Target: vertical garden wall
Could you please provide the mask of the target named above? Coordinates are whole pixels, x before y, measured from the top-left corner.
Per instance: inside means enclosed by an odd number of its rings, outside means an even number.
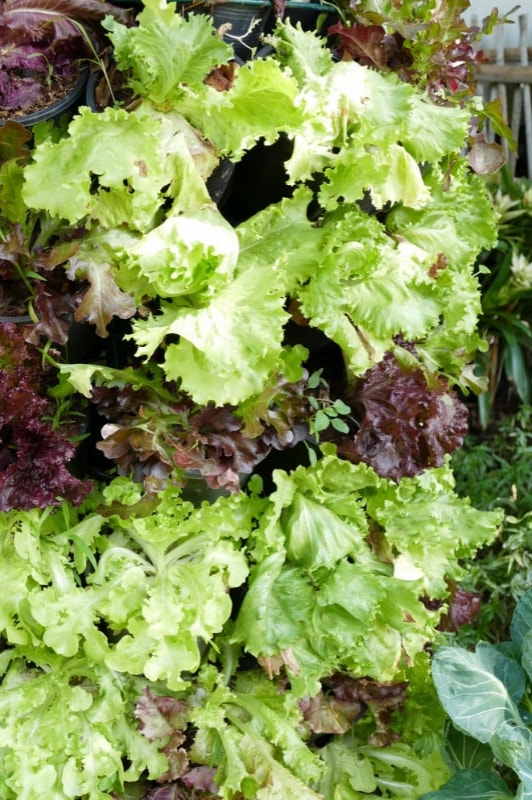
[[[474,37],[461,18],[466,2],[375,4],[323,9],[326,28],[304,31],[275,6],[261,48],[235,60],[230,28],[218,36],[209,15],[148,0],[133,19],[105,18],[109,50],[92,59],[97,91],[66,125],[26,128],[10,118],[0,130],[0,271],[4,297],[21,300],[29,319],[0,323],[0,579],[6,595],[0,613],[0,798],[106,799],[347,800],[364,797],[415,798],[438,789],[451,775],[442,753],[444,718],[431,675],[431,656],[450,620],[465,559],[495,538],[502,513],[478,509],[456,493],[450,459],[468,431],[465,398],[486,388],[474,361],[487,347],[477,327],[482,308],[477,258],[496,241],[496,219],[482,176],[500,166],[500,151],[482,139],[486,112],[504,129],[495,109],[484,110],[473,93]]]

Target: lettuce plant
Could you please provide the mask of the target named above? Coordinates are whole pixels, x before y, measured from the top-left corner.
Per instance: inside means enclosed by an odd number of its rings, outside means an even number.
[[[78,479],[66,467],[73,460],[76,450],[74,439],[79,427],[71,420],[68,426],[68,415],[63,415],[63,425],[56,425],[53,420],[56,415],[55,403],[46,396],[46,371],[41,368],[41,355],[24,340],[23,330],[12,323],[1,323],[0,329],[0,508],[3,512],[15,508],[48,507],[62,498],[79,504],[91,488],[91,482]]]
[[[1,743],[0,784],[5,800],[31,794],[39,781],[59,800],[124,798],[140,777],[150,779],[147,798],[194,797],[232,798],[289,796],[297,800],[334,800],[340,787],[345,796],[416,797],[439,786],[449,775],[438,749],[441,718],[430,681],[427,646],[436,636],[441,610],[431,602],[446,599],[448,580],[461,576],[456,557],[466,556],[495,536],[499,516],[478,511],[454,493],[452,475],[447,467],[394,483],[364,465],[353,465],[330,452],[314,466],[275,474],[276,490],[268,497],[260,497],[256,480],[250,490],[193,508],[173,486],[149,495],[124,476],[93,492],[77,510],[65,501],[58,509],[13,510],[2,515],[0,577],[11,590],[0,614],[2,684],[0,688]]]
[[[388,352],[379,364],[373,366],[351,391],[349,402],[360,409],[359,420],[351,437],[338,438],[338,453],[355,462],[362,461],[371,465],[380,475],[397,479],[406,475],[412,476],[427,468],[443,466],[447,453],[452,453],[460,447],[467,430],[467,409],[442,376],[434,379],[430,386],[421,371],[402,365]]]
[[[47,97],[46,87],[79,74],[79,59],[92,57],[102,32],[97,25],[109,13],[124,21],[128,18],[126,12],[101,0],[39,0],[29,3],[24,0],[5,0],[0,9],[0,108],[11,115],[30,109]]]
[[[456,495],[447,457],[461,441],[465,415],[453,392],[481,388],[470,362],[483,343],[477,331],[480,295],[474,260],[495,241],[492,209],[483,183],[463,153],[471,144],[471,117],[479,102],[441,102],[420,85],[350,59],[336,60],[323,38],[279,22],[269,39],[270,54],[237,67],[230,49],[203,15],[176,15],[174,5],[147,0],[132,28],[111,17],[105,21],[117,63],[136,101],[108,106],[100,114],[82,107],[63,133],[41,128],[31,150],[15,125],[2,132],[2,269],[26,288],[36,322],[23,335],[49,353],[47,339],[65,349],[46,399],[92,403],[100,424],[98,447],[115,466],[79,505],[62,498],[44,508],[13,507],[2,513],[0,581],[11,590],[1,610],[0,794],[7,799],[31,797],[38,783],[59,800],[147,797],[240,800],[351,800],[362,797],[415,798],[440,786],[450,775],[439,749],[443,717],[430,676],[430,651],[463,573],[459,562],[496,537],[500,513],[478,511]],[[207,181],[222,159],[239,164],[259,141],[266,147],[285,140],[280,195],[238,222],[231,221],[230,202],[215,204]],[[255,473],[244,490],[194,507],[180,490],[183,468],[194,465],[215,485],[237,489],[237,472],[252,471],[268,449],[287,449],[314,428],[320,434],[324,416],[343,424],[329,426],[357,447],[351,461],[336,441],[324,441],[312,464],[272,471],[269,490]],[[102,351],[96,358],[70,359],[72,321],[88,327]],[[327,348],[314,353],[287,333],[296,312],[305,327],[318,331]],[[102,354],[118,322],[125,327],[123,365]],[[308,375],[323,369],[328,395]],[[368,452],[372,425],[381,454]],[[393,470],[384,463],[392,439]],[[416,403],[411,426],[402,419]]]
[[[469,138],[471,111],[462,103],[437,104],[413,85],[353,61],[335,61],[324,39],[280,23],[271,38],[272,55],[230,70],[232,78],[222,86],[214,77],[231,62],[232,49],[215,35],[208,19],[198,14],[186,19],[152,0],[146,3],[133,28],[109,18],[106,22],[116,61],[140,102],[133,108],[108,107],[100,115],[81,108],[64,138],[39,142],[23,172],[22,202],[31,210],[81,233],[69,237],[70,252],[63,250],[63,264],[55,262],[80,289],[75,298],[75,320],[91,324],[103,339],[113,318],[131,319],[130,339],[136,365],[158,366],[164,379],[198,406],[231,406],[238,417],[281,375],[289,382],[301,380],[306,352],[286,345],[285,333],[292,306],[341,351],[345,366],[342,379],[349,388],[391,352],[405,368],[395,378],[408,384],[415,369],[421,385],[438,386],[440,427],[445,428],[453,411],[452,387],[480,388],[469,363],[482,344],[476,328],[480,308],[478,282],[472,267],[479,250],[493,245],[494,229],[486,190],[460,153]],[[291,141],[291,153],[284,163],[286,183],[282,198],[234,226],[210,198],[206,182],[222,157],[238,162],[259,140],[274,143],[281,131]],[[459,444],[462,428],[457,416],[457,434],[442,445],[436,434],[418,467],[436,465]],[[62,390],[91,395],[89,372],[68,367]],[[59,179],[63,191],[51,194],[45,187]]]
[[[64,365],[63,374],[82,388],[82,381],[87,387],[87,395],[104,423],[101,432],[102,440],[95,445],[118,470],[119,474],[132,475],[149,490],[164,486],[169,475],[181,483],[183,470],[193,470],[203,478],[209,486],[239,492],[243,475],[250,475],[254,469],[271,451],[291,448],[303,441],[308,433],[309,404],[310,396],[305,395],[306,377],[289,381],[284,373],[276,374],[261,394],[250,399],[240,407],[210,404],[200,407],[173,384],[165,381],[161,370],[154,364],[147,370],[141,367],[120,370],[89,365]]]

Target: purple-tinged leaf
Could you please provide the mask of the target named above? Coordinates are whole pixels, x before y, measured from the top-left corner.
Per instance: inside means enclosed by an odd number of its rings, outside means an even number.
[[[99,49],[97,43],[103,32],[97,26],[109,13],[125,25],[130,17],[130,13],[102,0],[3,0],[0,10],[0,108],[4,110],[22,110],[32,107],[44,94],[46,84],[60,76],[68,78],[76,72],[80,58],[92,56],[88,39]]]
[[[78,479],[69,472],[67,465],[75,455],[76,447],[59,429],[55,429],[52,422],[55,407],[45,396],[46,383],[38,351],[32,351],[24,339],[23,330],[10,323],[1,323],[0,328],[0,510],[5,511],[16,508],[25,510],[36,507],[44,507],[55,504],[63,497],[78,506],[93,486],[91,482]]]
[[[439,630],[457,632],[462,626],[471,624],[477,619],[481,611],[481,599],[480,595],[466,591],[458,587],[453,585],[448,600],[448,611],[440,618]]]
[[[403,47],[404,39],[399,33],[388,34],[381,25],[368,25],[354,24],[347,27],[340,22],[328,28],[328,36],[337,36],[337,49],[343,58],[349,58],[356,61],[364,66],[376,68],[382,70],[398,70],[408,68],[412,63],[412,58],[409,52]]]
[[[427,468],[443,466],[445,454],[450,454],[460,447],[467,432],[467,408],[449,388],[447,381],[442,376],[432,377],[433,385],[429,387],[425,375],[419,370],[404,370],[389,352],[381,362],[369,370],[359,383],[353,394],[346,399],[352,407],[360,409],[361,415],[360,425],[353,437],[339,441],[338,451],[340,455],[357,463],[363,462],[373,467],[379,475],[396,480],[406,476],[412,477]]]

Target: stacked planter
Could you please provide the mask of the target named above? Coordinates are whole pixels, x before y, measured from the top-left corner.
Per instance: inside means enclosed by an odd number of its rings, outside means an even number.
[[[11,598],[1,615],[0,796],[8,800],[44,793],[55,798],[177,797],[317,800],[371,796],[418,797],[442,784],[449,774],[440,752],[443,719],[430,678],[430,651],[461,573],[459,561],[496,535],[498,514],[480,512],[455,494],[448,458],[465,433],[464,411],[454,388],[476,383],[467,367],[477,347],[478,284],[472,270],[477,253],[494,241],[488,197],[462,154],[469,130],[469,112],[459,105],[439,105],[400,79],[332,56],[323,37],[279,23],[264,42],[270,50],[242,64],[204,14],[183,15],[149,0],[130,29],[112,19],[106,22],[116,61],[137,99],[131,104],[79,109],[63,139],[51,136],[10,162],[19,224],[6,206],[2,223],[32,296],[38,320],[23,340],[10,328],[1,333],[2,377],[13,415],[23,377],[27,408],[43,409],[34,396],[58,403],[56,427],[92,410],[100,430],[75,466],[79,483],[50,502],[29,497],[3,504],[0,574]],[[100,343],[76,363],[71,352],[72,324],[88,326]],[[209,179],[225,159],[236,167],[228,188],[216,200]],[[22,443],[1,475],[0,496],[13,495]],[[187,479],[193,469],[215,493],[201,503]],[[119,355],[105,345],[118,331]],[[44,349],[44,360],[35,360],[34,344]],[[38,382],[27,377],[45,366]]]

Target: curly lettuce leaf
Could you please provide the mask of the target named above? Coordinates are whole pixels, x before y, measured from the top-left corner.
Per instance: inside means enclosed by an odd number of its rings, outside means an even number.
[[[277,59],[292,71],[301,90],[306,119],[296,132],[293,155],[287,165],[292,181],[306,179],[328,167],[335,169],[338,163],[344,164],[353,180],[349,198],[358,199],[361,185],[370,192],[378,204],[401,199],[406,205],[420,203],[429,196],[422,184],[420,171],[415,162],[439,162],[444,156],[461,151],[468,134],[469,112],[456,106],[438,106],[414,87],[400,80],[393,74],[366,68],[355,61],[341,60],[335,63],[327,52],[324,41],[298,30],[287,23],[278,23],[271,40],[277,48]],[[396,180],[386,161],[387,153],[403,168],[402,182]],[[387,191],[379,189],[379,170],[391,195],[386,197]],[[376,163],[372,171],[372,158]]]
[[[287,199],[254,216],[233,231],[216,211],[205,209],[193,215],[182,214],[173,221],[172,217],[128,250],[129,265],[124,272],[124,286],[128,275],[143,272],[153,281],[161,282],[165,296],[193,290],[193,304],[186,298],[177,297],[171,302],[161,302],[162,314],[134,323],[132,337],[138,346],[137,355],[149,360],[167,337],[177,334],[180,338],[167,346],[163,368],[169,380],[181,380],[181,386],[197,403],[235,404],[261,393],[273,373],[281,366],[286,353],[282,346],[288,313],[284,309],[287,292],[302,284],[318,269],[323,231],[308,220],[307,211],[312,196],[309,190],[303,188]],[[180,256],[181,270],[174,264],[177,252]],[[185,250],[186,238],[190,243],[190,250]],[[188,282],[184,285],[184,277],[190,275]],[[281,237],[285,246],[278,247]]]
[[[431,201],[422,209],[411,209],[400,206],[391,210],[387,217],[387,226],[392,233],[433,254],[434,260],[439,253],[444,255],[454,274],[461,271],[465,276],[481,249],[490,249],[496,242],[493,212],[484,182],[468,170],[464,162],[460,161],[450,174],[446,175],[436,167],[425,172],[424,180],[431,193]]]
[[[431,257],[425,251],[409,247],[392,239],[378,220],[353,207],[348,206],[324,218],[324,243],[321,267],[312,279],[298,289],[298,296],[302,311],[314,326],[318,327],[342,348],[353,374],[360,375],[383,358],[385,352],[393,348],[394,337],[401,332],[408,340],[422,337],[437,325],[443,307],[437,283],[430,275]]]
[[[250,572],[249,586],[233,631],[234,639],[257,657],[271,657],[291,652],[287,668],[294,691],[315,694],[317,682],[332,671],[345,669],[355,675],[367,675],[382,681],[398,678],[435,637],[439,616],[419,598],[445,598],[447,591],[445,575],[456,575],[456,553],[475,549],[495,535],[500,515],[480,513],[454,494],[448,469],[431,470],[413,479],[404,479],[397,484],[379,477],[366,465],[352,465],[329,454],[313,467],[299,467],[288,475],[278,470],[274,475],[277,487],[253,537],[251,554],[257,562]],[[430,524],[435,528],[434,536],[426,536]],[[444,535],[437,534],[444,524]]]
[[[165,769],[166,758],[138,731],[133,715],[136,698],[147,683],[143,680],[121,675],[78,658],[70,660],[35,648],[17,648],[3,650],[1,663],[2,683],[0,690],[0,794],[7,800],[16,800],[44,795],[62,800],[73,800],[81,796],[106,800],[123,793],[128,783],[137,782],[146,769],[153,779]]]
[[[240,248],[238,271],[262,269],[270,269],[275,278],[276,283],[288,294],[296,294],[299,288],[319,272],[326,244],[325,239],[326,233],[322,225],[312,223],[309,218],[309,211],[313,198],[312,191],[307,187],[298,187],[291,196],[268,206],[236,227]]]
[[[115,278],[123,288],[136,284],[150,296],[172,297],[215,293],[216,289],[224,286],[232,276],[238,255],[238,240],[234,230],[214,207],[204,206],[189,212],[173,213],[135,242],[119,250],[115,255],[120,267]]]
[[[10,581],[19,591],[1,612],[2,634],[13,645],[38,645],[69,659],[78,657],[125,674],[143,674],[152,681],[166,680],[169,688],[182,688],[188,684],[181,674],[198,669],[203,642],[209,642],[223,627],[233,610],[229,590],[245,583],[249,567],[240,541],[249,534],[260,506],[243,494],[196,509],[189,503],[182,501],[174,487],[159,495],[153,504],[142,505],[139,487],[126,479],[117,479],[104,490],[105,502],[99,506],[103,514],[78,512],[65,508],[63,514],[51,515],[46,512],[13,512],[3,519],[6,527],[2,543],[1,579]],[[99,535],[105,522],[106,536]],[[85,575],[88,558],[91,568]]]
[[[208,304],[195,309],[164,302],[162,315],[134,323],[132,337],[138,345],[137,355],[149,358],[166,336],[177,334],[180,338],[179,342],[167,345],[164,368],[169,380],[180,380],[182,388],[198,403],[237,404],[262,390],[271,374],[280,363],[282,349],[283,325],[289,315],[284,309],[284,292],[272,283],[270,270],[257,268],[240,274],[213,296]]]
[[[193,14],[183,16],[174,4],[152,0],[146,0],[137,18],[138,25],[128,27],[109,17],[105,22],[113,47],[114,56],[120,69],[124,71],[131,70],[131,87],[142,97],[149,97],[156,106],[164,110],[176,107],[186,91],[197,91],[212,68],[231,59],[233,55],[233,49],[217,35],[208,16]]]
[[[203,131],[220,152],[231,155],[235,160],[261,138],[271,144],[281,131],[293,135],[303,123],[306,116],[300,107],[297,84],[289,71],[283,70],[277,61],[272,59],[259,59],[249,62],[239,69],[234,82],[228,91],[218,92],[210,86],[206,86],[199,102],[197,97],[193,95],[179,105],[179,109],[192,125]]]
[[[413,747],[397,742],[386,748],[381,748],[365,744],[355,736],[336,737],[322,748],[321,755],[328,769],[324,778],[320,781],[319,788],[325,800],[360,800],[367,797],[377,797],[392,798],[399,797],[418,798],[420,794],[431,790],[447,777],[447,772],[437,751],[427,754],[418,754]]]
[[[381,146],[364,146],[358,139],[357,133],[353,138],[352,146],[345,148],[335,162],[334,168],[325,170],[326,181],[320,189],[320,199],[326,208],[335,208],[340,199],[353,203],[363,198],[365,193],[369,193],[376,208],[381,209],[387,204],[395,204],[400,203],[409,208],[422,208],[430,199],[430,193],[423,181],[421,169],[416,161],[403,146],[394,142]]]
[[[168,199],[179,195],[182,181],[186,178],[189,203],[192,197],[197,206],[210,200],[204,181],[218,161],[211,147],[201,141],[179,114],[161,114],[145,103],[131,113],[119,108],[110,107],[100,114],[93,114],[89,108],[81,108],[69,126],[69,135],[57,142],[44,141],[35,149],[33,162],[25,170],[24,199],[30,208],[46,209],[53,216],[73,222],[82,221],[87,215],[106,228],[125,226],[132,231],[146,232],[153,227],[156,213]],[[60,181],[62,192],[50,192],[49,187]]]
[[[354,675],[366,675],[380,681],[390,681],[403,674],[408,662],[416,656],[435,635],[434,630],[439,615],[427,610],[419,600],[420,583],[394,579],[376,562],[373,572],[342,561],[337,564],[333,574],[310,586],[308,576],[303,570],[283,564],[276,574],[266,573],[276,559],[272,556],[250,575],[250,587],[242,605],[234,633],[236,640],[257,657],[264,658],[290,653],[287,668],[293,690],[301,696],[315,695],[321,680],[334,671],[345,670]]]
[[[228,589],[243,584],[249,568],[244,553],[240,548],[240,538],[246,537],[252,524],[252,507],[244,495],[221,499],[214,505],[195,509],[188,503],[180,502],[175,490],[170,488],[161,494],[159,506],[148,516],[133,515],[122,522],[115,517],[115,534],[109,538],[91,582],[100,594],[99,610],[112,627],[122,630],[122,635],[105,661],[110,668],[133,674],[144,674],[152,681],[165,680],[170,689],[180,689],[188,685],[182,673],[198,669],[201,656],[201,641],[209,642],[215,633],[219,633],[230,616],[232,605]],[[121,529],[129,533],[131,545],[138,544],[139,552],[133,547],[124,552]],[[235,541],[234,519],[241,521]]]
[[[118,65],[123,70],[132,70],[131,86],[141,97],[148,98],[158,108],[165,111],[177,109],[221,151],[238,158],[261,137],[272,143],[280,131],[296,131],[303,118],[297,102],[297,84],[288,71],[283,71],[277,61],[260,59],[250,62],[239,69],[228,91],[219,92],[204,80],[213,68],[229,61],[233,55],[232,48],[217,35],[208,16],[192,14],[185,17],[175,13],[174,6],[150,0],[137,17],[138,26],[128,28],[114,20],[108,20],[107,24]]]
[[[399,554],[395,561],[395,571],[398,576],[417,575],[423,582],[427,590],[434,596],[442,596],[446,591],[446,578],[458,578],[463,574],[457,560],[472,554],[483,544],[492,541],[502,520],[502,512],[498,510],[487,514],[473,507],[468,499],[458,497],[454,490],[454,479],[449,465],[429,469],[412,478],[403,478],[398,484],[390,481],[382,485],[382,494],[368,499],[368,512],[386,531],[386,537]]]
[[[77,322],[88,322],[94,325],[97,335],[103,338],[108,336],[107,327],[113,318],[130,319],[136,312],[136,302],[129,292],[123,290],[117,285],[110,255],[110,251],[113,246],[122,245],[122,240],[126,236],[119,233],[108,235],[92,232],[84,238],[74,254],[68,260],[67,276],[72,280],[89,282],[88,288],[82,292],[74,316]],[[131,237],[126,238],[131,243]]]
[[[92,589],[80,586],[79,574],[87,567],[87,552],[95,565],[95,559],[90,550],[103,524],[103,518],[96,514],[77,520],[80,513],[68,512],[51,515],[49,510],[13,511],[4,516],[5,533],[2,538],[2,550],[5,558],[2,562],[2,580],[11,581],[13,587],[18,586],[18,590],[4,607],[1,620],[3,633],[9,643],[16,645],[33,645],[40,642],[65,657],[76,656],[83,645],[94,661],[101,661],[108,651],[108,643],[98,627],[100,619],[97,609],[98,596]]]
[[[288,797],[298,800],[320,800],[321,796],[311,787],[318,779],[322,771],[320,761],[301,738],[299,726],[302,716],[295,697],[288,692],[278,692],[275,686],[263,675],[241,671],[234,690],[219,686],[204,695],[201,703],[191,712],[191,721],[198,730],[191,752],[194,761],[209,765],[218,753],[215,780],[221,796],[228,799],[238,797],[240,793],[262,800],[277,800]]]

